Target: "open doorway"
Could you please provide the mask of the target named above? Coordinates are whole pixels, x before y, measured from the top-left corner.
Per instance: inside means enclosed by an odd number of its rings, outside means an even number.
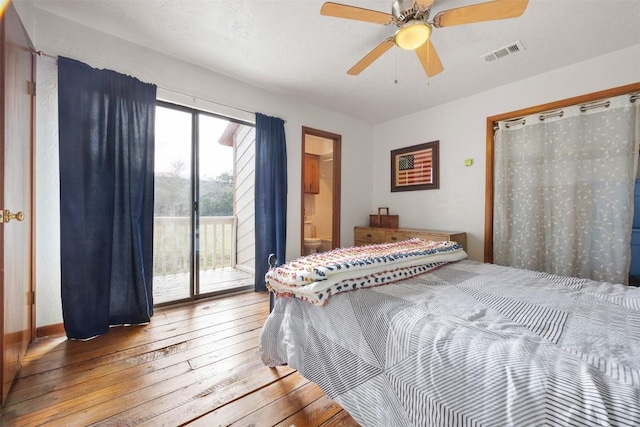
[[[340,247],[341,152],[341,135],[306,127],[302,127],[301,220],[301,240],[300,251],[302,255],[329,250]]]

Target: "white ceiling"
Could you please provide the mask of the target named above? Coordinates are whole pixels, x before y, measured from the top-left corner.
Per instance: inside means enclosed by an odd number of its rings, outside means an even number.
[[[384,39],[393,35],[395,27],[320,16],[321,0],[81,0],[34,0],[35,6],[50,12],[278,94],[282,94],[372,123],[385,121],[640,43],[640,0],[531,0],[525,13],[519,18],[435,29],[431,38],[444,66],[442,73],[428,80],[415,53],[394,47],[358,76],[349,76],[345,72]],[[524,44],[526,51],[487,64],[481,56],[519,40]],[[392,1],[355,0],[342,3],[390,13]],[[475,3],[483,0],[435,0],[430,17],[440,11]]]

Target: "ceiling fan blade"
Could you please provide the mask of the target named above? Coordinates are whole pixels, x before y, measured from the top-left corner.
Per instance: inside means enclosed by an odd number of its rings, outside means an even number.
[[[431,6],[434,2],[434,0],[415,0],[415,4],[420,6],[423,9]]]
[[[430,39],[428,41],[418,48],[415,51],[428,77],[432,77],[442,72],[444,68],[438,55]]]
[[[327,2],[323,4],[321,11],[321,15],[350,19],[381,24],[388,24],[393,22],[393,16],[389,14],[381,12],[342,4]]]
[[[388,38],[376,47],[364,57],[347,72],[350,75],[358,75],[395,44],[392,38]]]
[[[443,27],[495,20],[513,18],[521,16],[527,8],[528,0],[494,0],[494,1],[467,6],[448,10],[440,12],[434,17],[433,21],[434,27]]]

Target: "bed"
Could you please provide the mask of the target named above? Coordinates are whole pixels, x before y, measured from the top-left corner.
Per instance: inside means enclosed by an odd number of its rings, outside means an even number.
[[[362,276],[329,260],[329,270],[349,270],[347,287],[332,282],[328,288],[331,296],[321,301],[295,294],[272,269],[266,280],[279,297],[261,332],[258,353],[267,367],[287,364],[315,383],[363,426],[465,426],[608,425],[640,426],[640,289],[468,261],[460,246],[446,241],[448,254],[433,253],[420,260],[423,270],[361,288],[362,278],[372,277],[371,264],[380,264],[381,274],[387,276],[416,267],[406,267],[406,256],[400,256],[400,264],[377,262],[377,258],[362,267]],[[317,286],[327,271],[325,266],[309,275],[298,276],[298,287]],[[304,257],[283,275],[312,270]],[[354,263],[360,265],[366,254]]]

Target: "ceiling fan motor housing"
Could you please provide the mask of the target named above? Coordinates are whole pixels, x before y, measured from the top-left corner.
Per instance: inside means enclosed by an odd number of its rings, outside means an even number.
[[[411,20],[426,20],[428,16],[428,11],[421,10],[415,7],[415,3],[414,0],[398,0],[393,3],[392,8],[392,14],[397,20],[396,24],[399,25]]]

